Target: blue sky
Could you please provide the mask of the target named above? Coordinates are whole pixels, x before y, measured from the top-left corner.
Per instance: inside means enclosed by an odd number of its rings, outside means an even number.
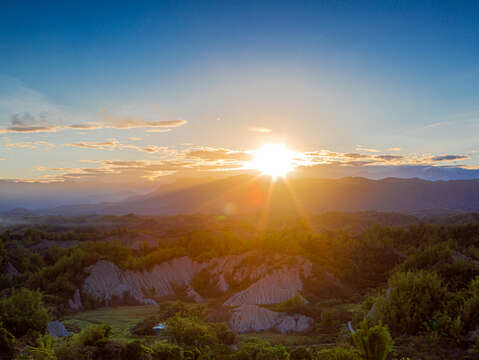
[[[479,166],[479,12],[479,3],[472,1],[308,1],[247,1],[94,1],[12,1],[0,3],[0,154],[1,178],[32,180],[78,179],[111,176],[117,181],[132,181],[136,178],[147,179],[183,171],[235,168],[231,155],[247,152],[269,142],[284,142],[300,154],[322,152],[320,156],[306,155],[309,165],[338,165],[348,175],[388,166],[429,166],[472,169]],[[191,156],[199,148],[214,155]],[[316,176],[327,176],[318,169]]]

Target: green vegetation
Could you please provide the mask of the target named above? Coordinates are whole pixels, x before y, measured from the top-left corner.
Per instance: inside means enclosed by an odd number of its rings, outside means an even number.
[[[16,337],[20,337],[31,334],[35,335],[45,330],[47,322],[50,316],[48,311],[44,306],[41,292],[37,291],[33,291],[22,287],[20,290],[13,290],[11,295],[0,300],[0,318],[5,328]]]
[[[173,219],[177,227],[135,217],[107,219],[121,226],[112,230],[86,228],[81,231],[29,228],[11,229],[0,236],[0,353],[20,359],[219,359],[244,360],[255,359],[361,359],[368,360],[465,358],[477,356],[479,345],[476,332],[479,324],[479,222],[462,225],[430,225],[421,223],[402,227],[374,226],[358,231],[362,227],[353,218],[336,215],[341,219],[349,219],[355,231],[318,231],[301,221],[273,221],[274,226],[257,232],[248,219],[181,217]],[[295,255],[311,260],[313,276],[295,296],[279,304],[264,305],[271,310],[309,316],[316,322],[309,334],[281,334],[269,332],[239,335],[230,330],[222,313],[225,294],[220,293],[206,270],[196,273],[192,287],[208,300],[202,305],[162,300],[159,306],[126,306],[107,308],[83,295],[82,301],[87,311],[73,314],[66,303],[87,277],[86,268],[100,260],[110,260],[123,269],[145,270],[170,259],[187,255],[199,261],[206,261],[214,257],[252,252],[252,256],[240,266],[258,266],[259,255],[291,255],[288,261],[295,261]],[[153,238],[167,237],[160,247],[144,246],[128,247],[115,238],[133,237],[141,234]],[[47,321],[62,320],[72,335],[63,339],[54,339],[45,334]],[[41,247],[45,240],[52,242],[75,241],[70,247],[53,246]],[[227,279],[231,293],[244,287],[245,283],[236,283],[232,277]],[[152,327],[160,322],[167,325],[161,336],[154,335]],[[14,277],[5,272],[9,262],[21,273]],[[328,223],[340,227],[333,215],[329,215]],[[121,221],[137,224],[135,229],[126,228]],[[355,331],[352,335],[345,326],[350,320]],[[328,286],[335,281],[342,286]]]

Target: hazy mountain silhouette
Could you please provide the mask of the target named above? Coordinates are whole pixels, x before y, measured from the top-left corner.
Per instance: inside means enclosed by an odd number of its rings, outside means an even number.
[[[73,215],[97,213],[102,214],[122,214],[133,213],[153,215],[166,215],[200,213],[215,213],[240,214],[258,212],[268,206],[274,212],[305,212],[312,214],[328,211],[357,211],[368,210],[406,212],[415,212],[430,209],[443,209],[467,211],[479,211],[479,180],[428,181],[416,178],[410,179],[388,178],[380,180],[372,180],[363,178],[317,179],[299,178],[272,182],[268,177],[255,177],[247,175],[242,175],[178,188],[173,185],[167,188],[136,198],[131,198],[126,201],[91,205],[61,206],[47,212],[51,214]]]

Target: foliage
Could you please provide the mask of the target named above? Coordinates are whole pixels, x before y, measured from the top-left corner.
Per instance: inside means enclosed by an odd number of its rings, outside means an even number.
[[[177,314],[167,320],[166,333],[176,340],[177,343],[191,346],[201,346],[218,343],[219,340],[216,333],[213,330],[208,324],[193,317],[183,317],[179,314]]]
[[[18,359],[39,360],[57,360],[56,351],[56,342],[54,338],[48,335],[44,335],[37,338],[36,343],[37,341],[37,346],[28,346],[21,354]]]
[[[447,289],[437,274],[423,271],[415,272],[397,272],[389,279],[388,283],[389,287],[387,292],[377,299],[376,305],[377,309],[375,317],[387,324],[395,331],[414,335],[421,331],[426,331],[431,328],[431,324],[438,319],[445,310],[446,302],[449,295]]]
[[[392,351],[393,343],[391,336],[387,328],[380,324],[372,326],[369,323],[368,319],[364,319],[360,324],[358,329],[352,334],[354,344],[358,351],[360,358],[366,360],[386,360],[388,356]]]
[[[0,270],[4,271],[3,270],[6,264],[7,258],[7,252],[4,246],[4,244],[2,238],[0,238]]]
[[[30,333],[41,332],[44,330],[49,319],[49,313],[43,303],[43,296],[41,292],[37,290],[31,290],[24,288],[17,290],[13,290],[10,296],[0,300],[0,317],[3,321],[5,328],[15,336],[20,337]]]
[[[82,330],[79,334],[76,334],[73,338],[73,345],[78,347],[91,346],[99,346],[103,345],[107,343],[111,332],[111,327],[102,323],[101,325],[91,325]]]
[[[330,349],[323,349],[316,353],[316,358],[319,360],[361,360],[356,350],[349,348],[335,347]]]
[[[14,353],[16,351],[15,340],[14,336],[4,327],[2,322],[0,322],[0,354],[2,353],[7,355],[11,357]]]
[[[176,344],[171,344],[165,341],[158,341],[153,344],[150,349],[150,352],[153,358],[153,359],[164,360],[180,360],[184,359],[184,349]]]
[[[252,338],[249,341],[241,344],[239,349],[233,356],[233,360],[287,360],[291,358],[285,347],[280,345],[271,345],[267,342],[262,341],[258,339]]]

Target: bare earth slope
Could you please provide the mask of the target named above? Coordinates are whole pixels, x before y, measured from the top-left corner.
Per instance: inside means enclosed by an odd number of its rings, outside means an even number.
[[[304,331],[310,327],[312,320],[304,316],[279,313],[262,308],[256,305],[280,303],[293,297],[297,291],[303,291],[304,282],[312,277],[312,263],[302,257],[284,256],[266,256],[253,252],[242,254],[213,259],[204,263],[197,262],[188,257],[175,258],[144,271],[123,270],[111,262],[102,260],[87,269],[88,275],[81,289],[70,302],[71,307],[76,310],[81,306],[80,293],[84,295],[89,294],[98,301],[107,305],[126,304],[157,304],[155,299],[165,297],[174,297],[176,288],[180,287],[186,290],[188,297],[200,303],[203,299],[192,286],[194,277],[201,272],[214,280],[219,291],[231,294],[223,305],[232,308],[231,327],[237,331],[276,330],[281,332]],[[236,292],[229,290],[242,285],[243,290]]]

